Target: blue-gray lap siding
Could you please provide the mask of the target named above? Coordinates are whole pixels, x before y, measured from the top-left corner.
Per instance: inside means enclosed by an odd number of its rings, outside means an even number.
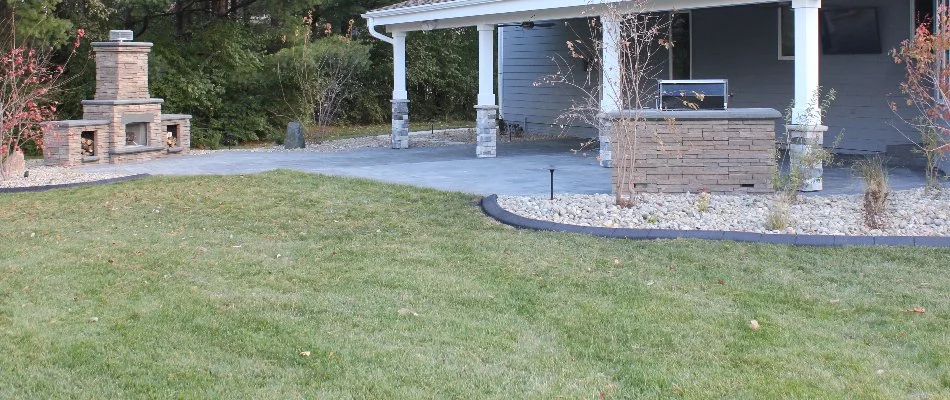
[[[843,131],[838,150],[848,152],[884,151],[888,144],[901,144],[909,142],[892,126],[900,123],[888,107],[888,95],[898,94],[904,71],[886,53],[910,35],[910,2],[906,0],[824,0],[823,8],[877,7],[882,49],[882,54],[848,55],[822,55],[820,59],[821,85],[838,91],[837,101],[830,107],[826,121],[832,137]],[[693,79],[714,78],[728,78],[731,94],[730,107],[768,107],[784,111],[793,97],[794,61],[778,59],[778,28],[777,5],[768,4],[692,10],[692,75]],[[556,128],[544,128],[554,124],[562,110],[570,106],[572,96],[581,96],[578,91],[563,87],[539,87],[532,85],[543,76],[557,70],[549,58],[554,55],[568,56],[565,41],[578,38],[574,31],[562,22],[553,27],[528,30],[506,27],[503,52],[502,109],[506,121],[520,123],[527,120],[529,132],[557,132]],[[594,136],[592,127],[566,130],[581,136]],[[571,25],[587,26],[585,20],[572,20]]]
[[[596,130],[579,122],[572,122],[558,118],[572,105],[572,100],[581,101],[585,98],[583,91],[568,85],[559,84],[553,85],[545,83],[545,77],[559,73],[559,66],[568,63],[579,70],[584,68],[583,61],[571,56],[566,42],[581,39],[590,39],[587,19],[574,19],[566,21],[552,21],[555,26],[524,29],[517,27],[504,27],[503,44],[500,50],[503,61],[502,73],[499,80],[501,87],[501,116],[507,123],[518,124],[531,134],[555,134],[566,133],[578,136],[596,137]],[[574,74],[576,82],[583,82],[587,73]]]

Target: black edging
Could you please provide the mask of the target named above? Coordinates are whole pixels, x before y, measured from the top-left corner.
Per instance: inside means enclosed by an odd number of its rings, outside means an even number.
[[[51,185],[22,187],[4,188],[0,188],[0,194],[11,193],[38,192],[56,189],[74,188],[77,187],[99,185],[121,182],[139,179],[151,176],[150,174],[137,174],[135,175],[126,176],[95,181],[90,181]]]
[[[940,236],[868,236],[765,234],[748,232],[691,230],[611,228],[573,225],[536,220],[517,215],[506,210],[499,206],[496,195],[491,195],[482,199],[481,206],[484,212],[491,217],[505,224],[519,228],[546,231],[552,231],[587,234],[602,237],[640,240],[673,239],[679,238],[690,239],[721,240],[803,246],[835,247],[848,246],[905,246],[950,248],[950,237]]]

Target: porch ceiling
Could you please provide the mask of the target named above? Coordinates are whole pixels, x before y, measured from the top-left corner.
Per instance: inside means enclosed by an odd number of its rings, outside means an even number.
[[[636,2],[628,0],[443,0],[408,0],[403,2],[370,11],[362,15],[373,25],[385,25],[389,31],[409,31],[451,28],[484,24],[514,23],[523,21],[554,20],[600,15],[608,7],[625,7],[631,12]],[[776,3],[783,0],[654,0],[646,2],[640,11],[654,11],[681,10],[751,4]]]

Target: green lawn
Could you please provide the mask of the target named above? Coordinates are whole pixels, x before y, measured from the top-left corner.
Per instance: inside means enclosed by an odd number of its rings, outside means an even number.
[[[249,176],[157,178],[104,186],[0,197],[0,398],[129,397],[342,398],[542,398],[950,398],[950,251],[896,248],[821,249],[684,240],[641,242],[514,230],[483,217],[472,196],[355,180],[279,171]],[[753,318],[761,323],[759,331],[748,328]],[[906,312],[918,304],[926,313]]]

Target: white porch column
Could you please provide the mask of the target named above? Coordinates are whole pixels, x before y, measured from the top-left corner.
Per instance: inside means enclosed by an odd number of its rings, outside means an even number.
[[[821,0],[793,0],[795,30],[795,58],[794,63],[795,75],[794,107],[792,124],[809,124],[818,125],[822,123],[820,112],[814,98],[819,86],[819,9],[821,5]]]
[[[408,94],[406,88],[406,42],[407,32],[401,31],[393,32],[393,44],[394,54],[393,59],[394,69],[394,82],[393,99],[399,99],[403,100],[408,99]]]
[[[406,88],[406,59],[405,54],[407,33],[403,31],[397,31],[393,33],[393,47],[394,51],[393,64],[393,80],[394,84],[393,97],[391,102],[392,106],[392,121],[391,148],[396,149],[404,149],[409,147],[409,105],[408,94]]]
[[[813,157],[807,157],[823,145],[823,134],[827,129],[822,123],[821,111],[819,107],[820,99],[816,98],[819,88],[819,10],[821,6],[821,0],[793,0],[795,31],[795,79],[794,102],[791,124],[788,128],[790,141],[789,147],[791,167],[800,174],[802,180],[801,191],[822,191],[822,179],[823,169],[820,161],[813,161]]]
[[[479,90],[477,98],[478,103],[475,107],[477,111],[476,128],[476,156],[480,158],[496,157],[497,116],[498,108],[493,90],[494,86],[494,25],[484,24],[477,26],[479,41]]]
[[[598,128],[600,145],[599,156],[600,165],[607,168],[611,167],[612,157],[611,129],[612,125],[610,114],[620,112],[622,108],[622,69],[620,56],[621,34],[621,23],[613,16],[602,15],[600,19],[602,28],[601,54],[601,97],[600,110],[602,114]]]
[[[483,24],[478,26],[479,48],[479,82],[478,105],[496,105],[493,89],[494,83],[494,25]]]
[[[621,36],[620,21],[614,20],[613,17],[601,16],[601,21],[603,33],[602,42],[602,75],[601,112],[608,113],[620,111],[622,109],[621,80],[620,49]]]

